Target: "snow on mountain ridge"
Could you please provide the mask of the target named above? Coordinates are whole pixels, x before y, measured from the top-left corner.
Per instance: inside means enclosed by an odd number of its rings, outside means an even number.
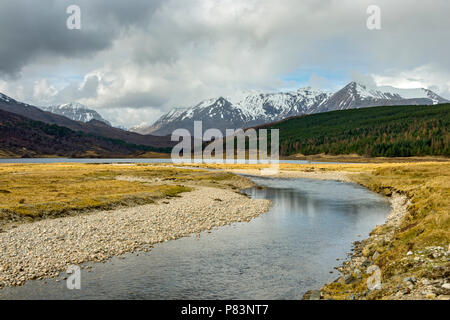
[[[211,127],[220,129],[246,127],[277,121],[293,116],[303,115],[329,111],[368,107],[380,105],[431,104],[449,102],[428,89],[399,89],[391,87],[371,87],[354,81],[335,93],[326,92],[309,87],[303,88],[293,91],[268,93],[253,91],[246,95],[237,94],[230,98],[221,97],[204,100],[191,107],[172,110],[161,117],[151,126],[144,130],[136,132],[169,135],[175,128],[185,128],[190,130],[195,120],[202,120],[204,124],[204,129]]]
[[[243,127],[260,124],[270,121],[277,121],[292,116],[300,114],[311,113],[314,108],[318,106],[332,94],[309,87],[287,92],[264,93],[255,91],[239,100],[228,99],[223,97],[207,99],[189,108],[180,108],[174,109],[165,114],[156,121],[153,125],[146,129],[138,127],[134,127],[129,130],[145,134],[152,134],[157,131],[160,134],[168,134],[177,127],[170,124],[178,123],[178,128],[187,128],[191,126],[194,120],[201,120],[215,125],[222,131],[224,128]]]
[[[239,108],[252,120],[256,120],[262,117],[268,117],[275,120],[281,116],[295,112],[307,112],[312,107],[316,105],[326,97],[328,94],[320,90],[308,87],[306,88],[302,88],[295,91],[272,93],[261,93],[250,95],[235,104]]]
[[[75,102],[70,102],[72,103],[68,103],[55,106],[56,108],[63,109],[69,109],[84,110],[88,110],[88,109],[85,105]]]
[[[435,104],[447,101],[430,90],[425,88],[397,88],[390,86],[386,86],[372,87],[357,83],[356,84],[357,90],[360,94],[361,97],[366,98],[391,99],[393,98],[400,99],[416,99],[420,98],[429,99],[433,100],[433,104]]]
[[[42,110],[57,114],[62,115],[68,118],[76,121],[87,122],[93,120],[97,120],[105,123],[108,125],[112,125],[108,121],[103,118],[99,113],[94,110],[90,109],[84,105],[76,102],[69,103],[53,106],[41,107]]]

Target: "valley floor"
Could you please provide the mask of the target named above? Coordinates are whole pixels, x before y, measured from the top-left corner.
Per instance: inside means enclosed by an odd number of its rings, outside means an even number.
[[[117,165],[67,164],[46,164],[28,165],[0,165],[0,208],[3,218],[3,231],[0,235],[0,286],[21,284],[28,279],[54,277],[68,265],[91,261],[103,261],[114,255],[140,250],[149,250],[154,243],[177,238],[234,222],[250,220],[268,209],[270,201],[249,199],[237,191],[252,184],[248,180],[232,173],[260,175],[265,165],[190,165],[193,169],[197,167],[222,170],[210,171],[176,168],[171,164]],[[279,171],[272,177],[327,179],[354,182],[391,198],[392,210],[384,225],[375,227],[368,239],[357,241],[352,255],[339,269],[343,274],[335,282],[325,285],[320,291],[311,293],[305,298],[340,299],[450,299],[450,162],[416,162],[412,163],[349,164],[280,164]],[[366,283],[373,275],[374,265],[381,273],[381,284],[371,291]]]

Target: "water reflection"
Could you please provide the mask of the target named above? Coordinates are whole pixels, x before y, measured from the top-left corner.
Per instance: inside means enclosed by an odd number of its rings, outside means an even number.
[[[248,223],[239,223],[217,229],[210,233],[203,233],[200,238],[190,237],[158,245],[149,254],[127,255],[124,260],[115,258],[104,264],[94,264],[93,273],[82,271],[82,291],[66,290],[64,282],[57,283],[53,280],[28,282],[24,287],[0,289],[0,298],[22,298],[91,299],[106,298],[137,299],[298,299],[308,289],[320,287],[324,283],[332,280],[338,275],[329,273],[338,263],[335,258],[343,258],[359,234],[366,235],[377,224],[382,223],[389,209],[389,203],[383,198],[356,185],[338,182],[303,179],[280,179],[252,178],[265,189],[253,188],[246,191],[251,197],[271,199],[274,205],[269,212]]]

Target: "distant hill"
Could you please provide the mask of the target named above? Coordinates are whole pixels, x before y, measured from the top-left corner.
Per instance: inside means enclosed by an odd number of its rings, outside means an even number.
[[[109,138],[122,140],[130,144],[143,145],[159,148],[169,147],[177,144],[170,140],[170,136],[164,136],[142,135],[137,133],[125,131],[121,129],[112,127],[104,122],[93,119],[86,123],[70,119],[65,116],[41,110],[40,108],[19,101],[0,93],[0,110],[17,114],[36,121],[40,121],[49,124],[54,124],[59,126],[63,126],[75,131],[79,131]]]
[[[154,151],[159,152],[170,152],[170,148],[155,148],[147,146],[131,144],[118,139],[114,139],[97,136],[79,131],[75,131],[65,127],[33,120],[27,118],[16,114],[0,110],[0,157],[28,157],[51,156],[76,157],[135,157],[145,153]]]
[[[271,124],[261,126],[257,128],[275,128],[280,129],[280,154],[286,156],[297,154],[310,155],[323,153],[332,155],[351,154],[356,154],[369,156],[400,157],[433,155],[434,156],[450,156],[450,103],[428,106],[398,106],[376,107],[328,112],[292,118]]]

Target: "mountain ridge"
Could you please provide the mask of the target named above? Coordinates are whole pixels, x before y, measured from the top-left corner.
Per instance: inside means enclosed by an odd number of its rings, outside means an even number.
[[[102,117],[97,111],[93,110],[82,104],[76,102],[67,103],[58,105],[50,106],[46,106],[40,107],[42,110],[65,116],[70,119],[77,121],[85,122],[85,123],[90,121],[94,119],[105,123],[111,126],[111,123]]]
[[[400,89],[392,87],[378,87],[374,88],[355,82],[351,82],[343,88],[333,93],[323,91],[309,87],[299,89],[295,91],[268,93],[255,92],[236,100],[223,97],[208,99],[188,108],[175,108],[166,113],[150,126],[146,127],[141,126],[132,128],[128,130],[144,134],[163,135],[171,134],[175,129],[184,128],[192,132],[194,121],[199,120],[203,121],[203,130],[214,128],[221,130],[243,128],[279,121],[290,117],[331,111],[378,106],[409,105],[431,105],[449,102],[432,91],[424,88],[414,89]]]
[[[0,110],[20,115],[29,119],[46,123],[52,125],[56,125],[68,128],[72,130],[104,137],[106,138],[122,140],[128,143],[153,147],[160,148],[170,147],[174,145],[169,136],[142,135],[137,133],[126,131],[118,128],[112,127],[103,122],[93,119],[86,123],[73,120],[65,116],[45,111],[35,106],[18,101],[1,93],[0,94]]]

